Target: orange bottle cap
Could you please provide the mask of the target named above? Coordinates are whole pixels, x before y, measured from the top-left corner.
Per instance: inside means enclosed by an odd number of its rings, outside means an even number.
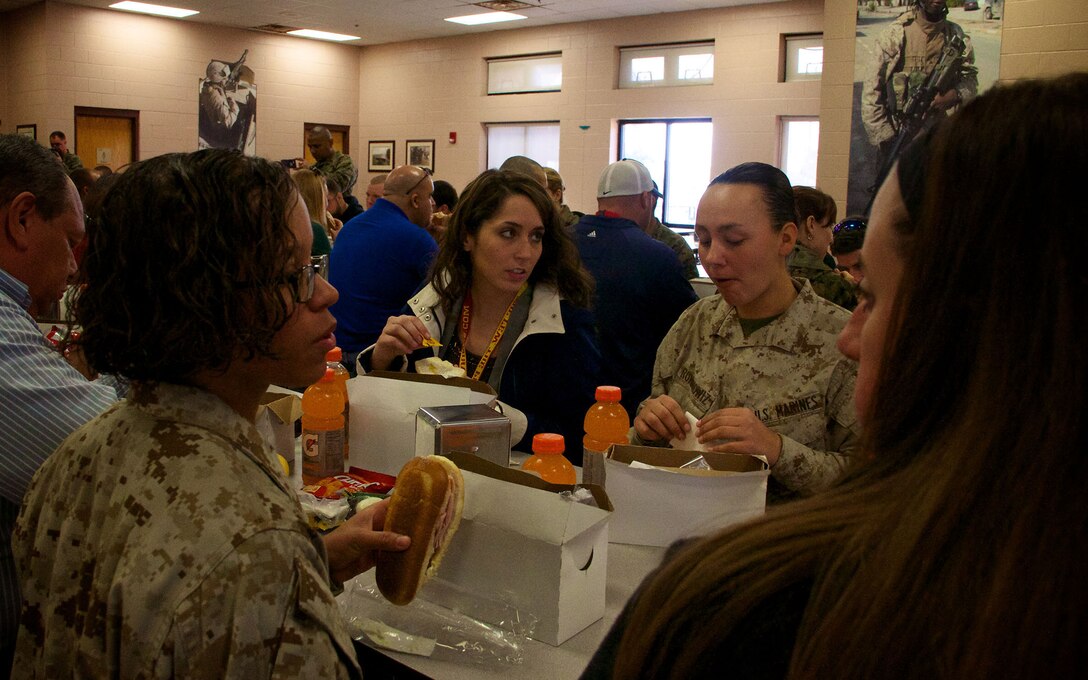
[[[550,433],[542,433],[534,436],[532,443],[532,452],[539,454],[561,454],[565,451],[564,439],[562,435]]]
[[[342,359],[342,351],[340,347],[335,347],[328,351],[326,355],[326,362],[340,362]]]
[[[595,397],[597,401],[612,402],[619,402],[621,399],[621,389],[616,386],[600,386],[596,388]]]

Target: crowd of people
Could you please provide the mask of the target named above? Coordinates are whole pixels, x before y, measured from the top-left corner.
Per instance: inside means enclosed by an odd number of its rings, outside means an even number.
[[[513,426],[512,447],[524,451],[538,432],[561,433],[573,462],[580,463],[582,420],[599,384],[619,384],[633,419],[631,442],[662,447],[691,433],[708,449],[763,457],[771,468],[767,515],[759,520],[675,545],[632,597],[583,677],[893,677],[1071,677],[1084,670],[1085,587],[1075,568],[1085,557],[1085,430],[1084,276],[1067,170],[1088,161],[1088,74],[997,86],[921,134],[900,154],[867,215],[837,220],[835,201],[765,163],[745,162],[714,177],[697,206],[697,258],[717,293],[698,300],[684,253],[654,236],[658,187],[642,163],[622,159],[600,171],[596,210],[582,215],[565,205],[562,177],[525,157],[515,157],[457,190],[420,167],[402,166],[368,184],[365,207],[347,199],[358,178],[348,156],[331,151],[325,129],[310,131],[314,167],[298,170],[233,151],[212,149],[147,159],[81,193],[56,154],[14,134],[0,138],[0,425],[8,435],[0,446],[0,661],[30,677],[362,677],[333,594],[341,583],[373,565],[376,550],[404,550],[411,539],[382,530],[386,504],[373,505],[324,537],[308,527],[293,490],[253,425],[259,398],[270,386],[315,383],[337,343],[350,371],[415,370],[416,360],[438,356],[493,387]],[[34,320],[71,285],[76,289],[69,312],[80,333],[59,353],[43,339]],[[988,174],[966,193],[960,179]]]

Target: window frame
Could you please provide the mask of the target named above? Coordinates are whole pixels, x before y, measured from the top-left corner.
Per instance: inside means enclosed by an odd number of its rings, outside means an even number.
[[[819,116],[803,115],[790,115],[786,116],[779,116],[778,121],[779,126],[778,143],[778,167],[782,169],[788,176],[787,167],[787,153],[789,145],[788,137],[789,129],[789,123],[794,122],[815,122],[819,127],[821,123]],[[818,176],[819,152],[818,143],[819,135],[818,131],[817,138],[816,171]],[[791,183],[798,184],[804,184],[790,177]],[[815,186],[816,182],[814,177],[810,186]]]
[[[523,94],[553,93],[562,91],[562,73],[563,69],[562,50],[561,51],[547,52],[496,57],[485,57],[486,69],[485,88],[487,96],[501,96]],[[491,64],[538,61],[545,59],[557,59],[560,69],[560,84],[558,88],[499,91],[493,92],[491,88]]]
[[[562,126],[560,120],[535,120],[531,121],[486,121],[482,123],[484,134],[484,155],[485,159],[489,159],[491,145],[489,132],[491,127],[523,127],[546,126],[554,126],[557,130],[560,143],[556,150],[557,154],[557,158],[556,165],[550,166],[558,171],[558,154],[560,153],[561,145]],[[498,165],[493,166],[487,161],[487,168],[498,167]],[[538,161],[543,167],[548,164]]]
[[[822,79],[823,67],[823,62],[821,58],[821,69],[819,73],[811,74],[804,74],[796,73],[796,68],[791,68],[791,63],[796,64],[798,60],[797,55],[801,49],[807,48],[818,42],[822,52],[824,33],[801,33],[799,34],[783,34],[781,38],[781,55],[779,82],[795,82],[818,81]]]
[[[714,39],[675,43],[626,46],[618,47],[618,56],[617,89],[639,89],[649,87],[683,87],[705,85],[714,85],[714,69],[716,65],[716,47]],[[637,81],[630,78],[630,64],[633,58],[644,58],[658,55],[665,60],[664,76],[661,81]],[[715,63],[711,68],[710,78],[690,79],[680,78],[678,72],[679,57],[691,54],[708,54]]]
[[[665,218],[668,214],[669,186],[669,147],[670,141],[669,126],[678,123],[710,123],[713,131],[713,117],[702,117],[621,119],[617,120],[617,154],[622,153],[624,146],[624,126],[632,124],[666,124],[665,143],[665,161],[664,172],[659,187],[663,197],[659,199],[659,207],[661,211],[661,217]],[[693,230],[695,224],[677,224],[661,219],[662,224],[683,235]]]

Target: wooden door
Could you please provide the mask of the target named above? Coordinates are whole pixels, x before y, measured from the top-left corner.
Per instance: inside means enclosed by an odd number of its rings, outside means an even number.
[[[107,109],[98,109],[90,107],[77,107],[75,114],[75,152],[87,168],[105,165],[116,171],[122,167],[138,159],[138,112],[129,110]]]

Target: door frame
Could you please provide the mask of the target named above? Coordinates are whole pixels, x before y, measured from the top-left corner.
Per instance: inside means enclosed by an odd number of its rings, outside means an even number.
[[[78,146],[78,129],[77,120],[80,116],[114,118],[119,118],[132,120],[132,162],[140,161],[139,140],[139,128],[140,112],[136,110],[79,106],[75,106],[73,118],[73,149]]]

